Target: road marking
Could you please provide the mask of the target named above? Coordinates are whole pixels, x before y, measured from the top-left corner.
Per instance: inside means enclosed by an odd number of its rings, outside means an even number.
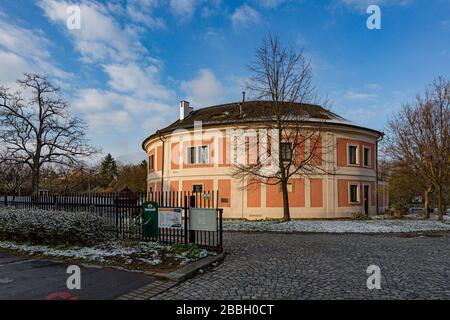
[[[1,265],[0,266],[1,267],[12,265],[17,265],[26,263],[31,262],[37,261],[37,259],[26,259],[28,260],[23,260],[15,261]]]
[[[4,278],[0,278],[0,284],[8,284],[13,282],[14,280],[11,278],[6,277]]]

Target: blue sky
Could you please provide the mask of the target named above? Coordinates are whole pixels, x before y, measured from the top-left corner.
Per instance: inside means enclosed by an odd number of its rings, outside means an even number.
[[[389,118],[404,103],[410,101],[436,76],[450,76],[450,0],[425,1],[421,0],[340,0],[330,1],[308,0],[249,0],[245,1],[203,0],[56,1],[50,0],[0,0],[0,84],[14,88],[14,82],[23,72],[32,71],[48,74],[61,88],[73,111],[89,124],[88,135],[92,143],[125,162],[146,157],[141,147],[142,140],[157,129],[178,119],[178,100],[187,99],[195,109],[213,104],[241,100],[242,82],[249,76],[246,66],[252,59],[254,50],[269,31],[279,36],[285,44],[303,50],[312,61],[315,84],[321,94],[328,95],[332,102],[332,110],[355,123],[383,131]],[[370,30],[365,26],[368,15],[365,10],[369,4],[378,4],[381,9],[381,30]],[[81,8],[81,30],[69,30],[66,25],[67,7],[75,4]]]

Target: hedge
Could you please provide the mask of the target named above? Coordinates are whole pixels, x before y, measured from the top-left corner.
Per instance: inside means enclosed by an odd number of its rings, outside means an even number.
[[[94,245],[113,239],[113,235],[107,231],[107,225],[105,220],[97,214],[85,212],[72,212],[20,209],[4,208],[0,208],[0,240],[27,242],[34,244],[47,244],[58,245],[62,244],[71,245]]]

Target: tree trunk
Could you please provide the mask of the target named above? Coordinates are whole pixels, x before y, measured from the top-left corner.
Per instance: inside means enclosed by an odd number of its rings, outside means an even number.
[[[442,185],[439,185],[438,188],[438,219],[439,221],[443,221],[444,208],[443,197],[443,189]]]
[[[429,205],[430,207],[430,202],[429,195],[430,197],[431,188],[429,187],[424,189],[424,211],[423,213],[425,218],[428,219],[430,218],[430,210]]]
[[[283,221],[290,221],[290,213],[289,202],[287,185],[287,181],[284,181],[283,179],[282,184],[283,202]]]
[[[33,168],[32,171],[32,195],[34,196],[38,196],[39,192],[40,172],[39,168]]]

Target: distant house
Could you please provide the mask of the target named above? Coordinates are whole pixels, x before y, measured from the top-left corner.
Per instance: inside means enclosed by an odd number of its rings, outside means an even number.
[[[246,189],[246,182],[232,176],[233,164],[243,161],[250,161],[262,151],[257,147],[249,147],[239,142],[247,139],[240,129],[247,130],[252,129],[259,136],[266,136],[271,133],[264,132],[264,121],[271,121],[261,116],[270,107],[267,101],[251,101],[243,103],[233,103],[202,108],[194,111],[186,101],[180,101],[180,118],[170,125],[150,135],[142,144],[148,156],[148,191],[184,191],[199,192],[219,190],[219,206],[224,208],[224,217],[253,219],[270,218],[281,218],[283,214],[281,193],[279,185],[269,185],[262,183],[256,183]],[[314,164],[318,169],[322,166],[327,166],[326,174],[320,170],[309,175],[292,178],[288,187],[291,218],[337,218],[348,217],[357,212],[365,212],[371,215],[385,211],[388,201],[387,189],[377,182],[377,143],[382,136],[381,132],[356,125],[335,114],[315,105],[291,104],[285,108],[297,108],[303,112],[308,112],[313,120],[318,115],[326,120],[323,126],[322,143],[335,146],[330,152],[321,154]],[[307,125],[314,126],[314,120]],[[269,145],[269,149],[277,147]]]

